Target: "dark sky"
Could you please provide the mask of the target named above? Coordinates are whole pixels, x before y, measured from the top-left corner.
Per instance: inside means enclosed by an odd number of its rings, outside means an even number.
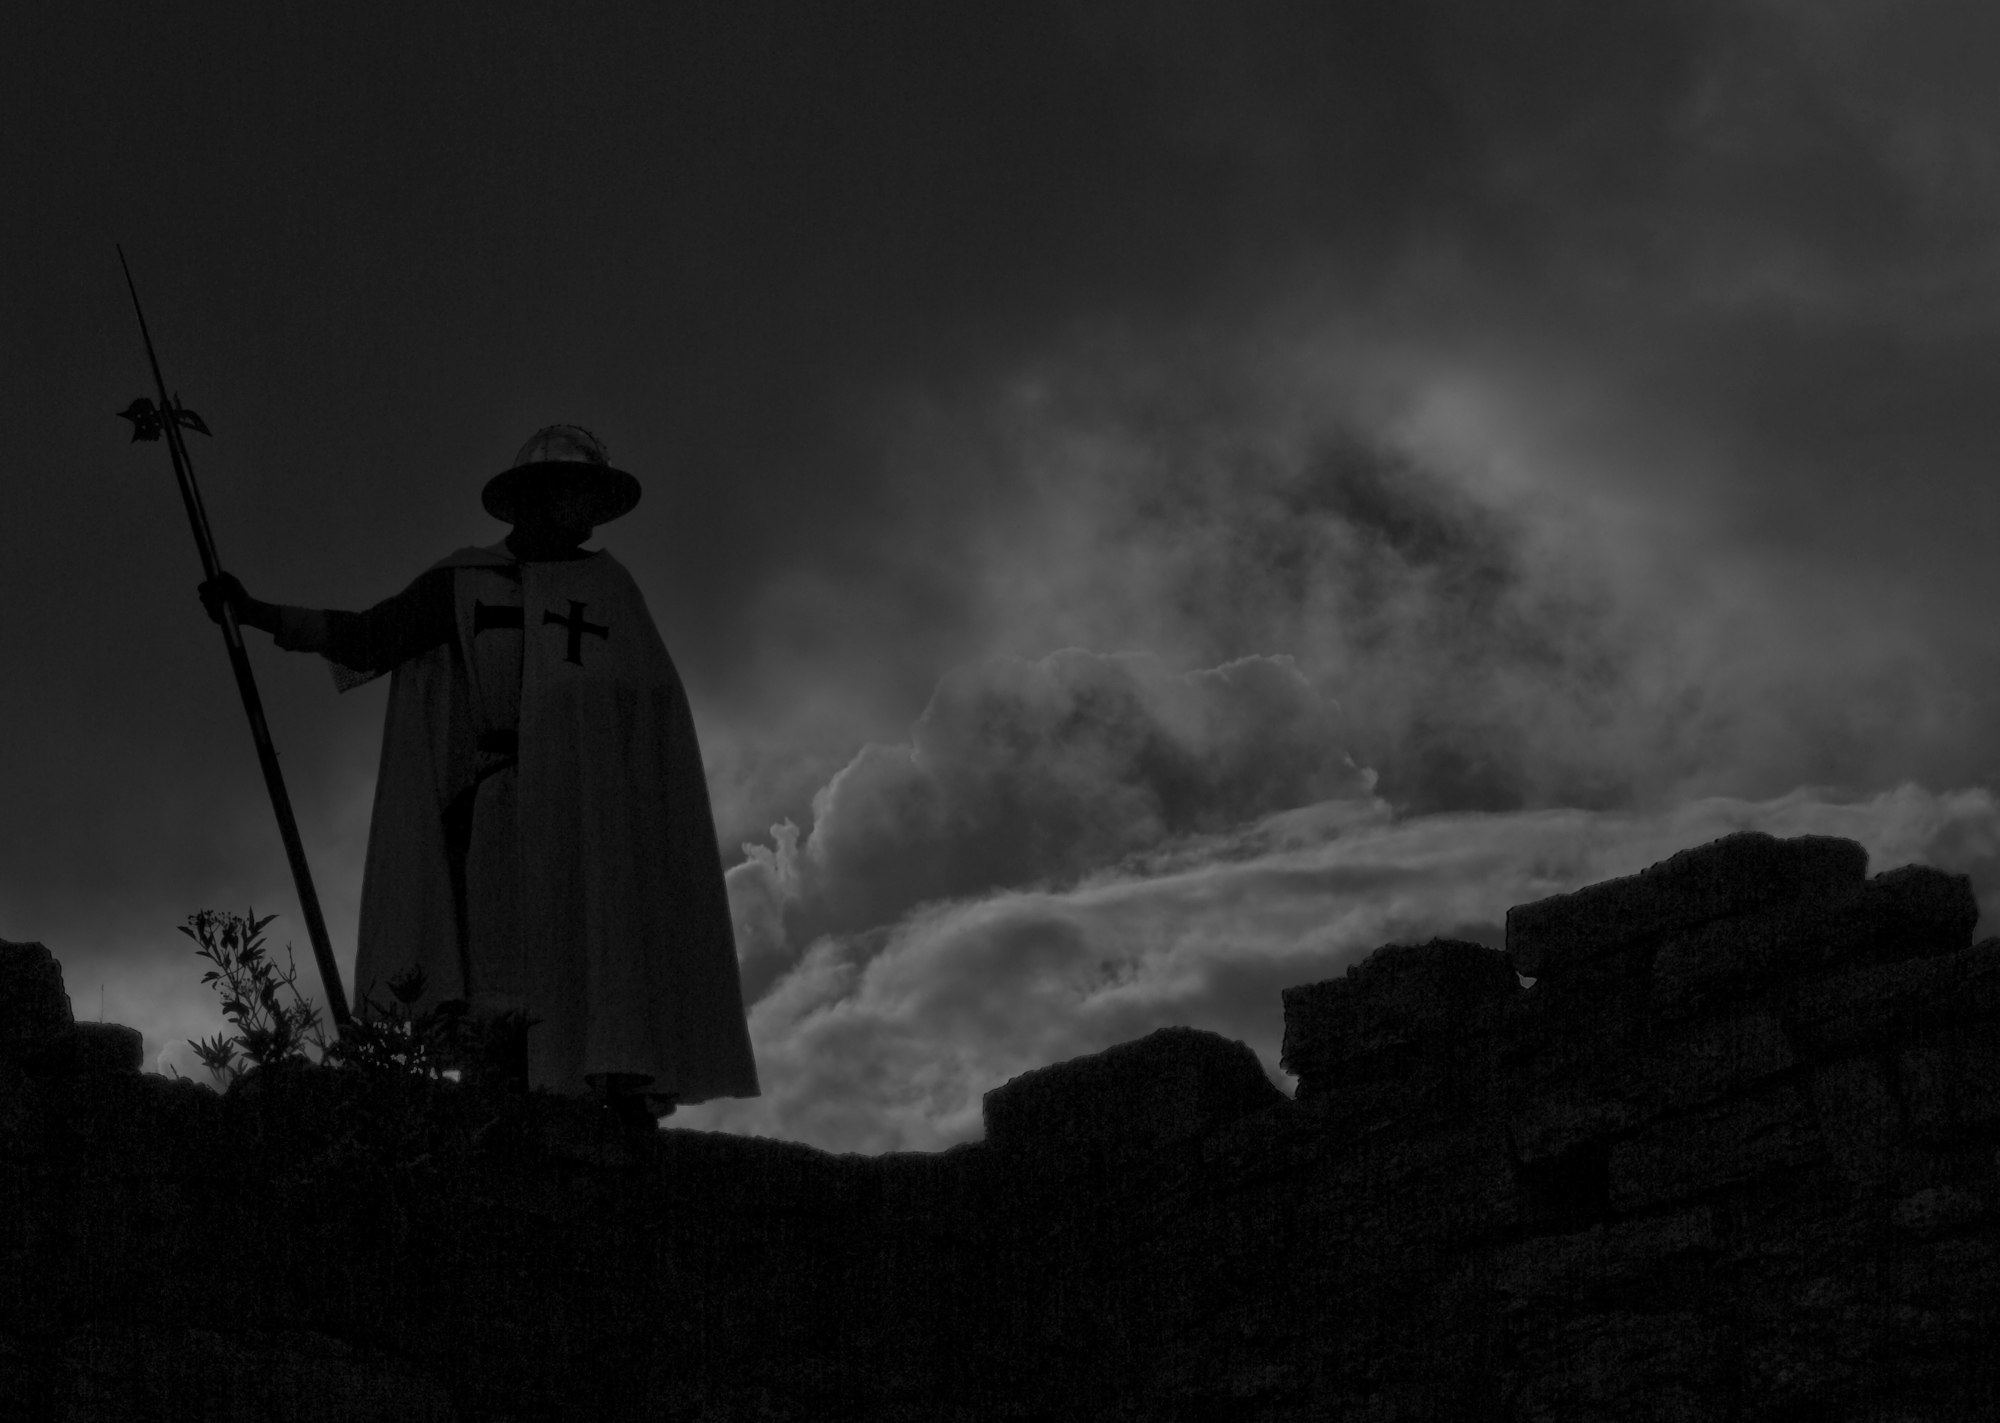
[[[2000,453],[2000,14],[1975,3],[1492,3],[732,4],[43,6],[12,24],[0,358],[18,429],[0,503],[0,937],[48,942],[80,1012],[141,1026],[153,1064],[196,1070],[184,1040],[222,1027],[174,924],[201,906],[270,909],[319,990],[219,638],[192,596],[200,572],[161,447],[129,444],[115,412],[151,386],[112,244],[129,253],[170,380],[216,433],[193,451],[224,561],[267,600],[366,607],[454,547],[498,539],[477,492],[539,424],[583,423],[645,484],[642,506],[600,537],[636,575],[689,686],[710,769],[767,1097],[693,1122],[871,1150],[976,1134],[978,1092],[1024,1068],[1183,1020],[1245,1037],[1275,1070],[1279,987],[1325,976],[1386,938],[1492,927],[1505,907],[1744,825],[1853,833],[1885,864],[1923,858],[1984,874],[1996,851],[1995,456]],[[335,697],[324,667],[249,636],[343,970],[349,969],[384,688]]]

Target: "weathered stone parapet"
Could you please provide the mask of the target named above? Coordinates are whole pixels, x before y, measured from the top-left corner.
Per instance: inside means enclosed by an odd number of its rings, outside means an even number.
[[[1791,985],[1775,996],[1790,1039],[1802,1056],[1815,1060],[1836,1058],[1935,1035],[1953,1027],[2000,1022],[2000,938],[1989,938],[1967,949],[1919,959],[1867,965],[1819,975]]]
[[[1516,971],[1527,978],[1561,978],[1570,969],[1614,952],[1730,917],[1787,906],[1811,906],[1842,902],[1860,889],[1866,873],[1866,852],[1852,840],[1810,835],[1781,840],[1761,832],[1740,832],[1679,853],[1641,872],[1509,909],[1506,918],[1506,949]]]
[[[0,1059],[17,1063],[75,1024],[72,1007],[64,986],[61,969],[53,954],[40,942],[17,942],[0,939]]]
[[[1687,1027],[1715,1014],[1727,1019],[1781,987],[1839,971],[1964,951],[1979,913],[1966,878],[1915,865],[1867,878],[1865,852],[1853,842],[1814,835],[1785,840],[1746,831],[1685,852],[1636,875],[1517,907],[1507,915],[1507,951],[1450,940],[1384,947],[1337,979],[1285,989],[1283,1065],[1300,1078],[1298,1099],[1366,1117],[1434,1098],[1465,1105],[1514,1069],[1526,1083],[1555,1074],[1606,1100],[1596,1111],[1603,1121],[1630,1124],[1634,1114],[1685,1107],[1772,1070],[1772,1052],[1758,1047],[1745,1062],[1731,1044],[1747,1033],[1768,1043],[1778,1022],[1767,1014],[1738,1026]],[[1535,980],[1525,991],[1516,975]]]
[[[261,1418],[307,1389],[328,1417],[830,1419],[1364,1418],[1517,1423],[1645,1418],[1988,1421],[2000,1407],[2000,939],[1970,945],[1975,911],[1965,880],[1917,866],[1875,875],[1848,841],[1739,835],[1684,853],[1642,874],[1515,910],[1508,953],[1458,940],[1385,946],[1337,979],[1285,989],[1283,1062],[1300,1080],[1287,1101],[1244,1044],[1183,1026],[1023,1074],[986,1094],[987,1139],[939,1152],[840,1157],[795,1143],[679,1129],[626,1141],[583,1101],[384,1082],[306,1065],[246,1077],[225,1094],[136,1072],[92,1070],[45,949],[0,944],[0,1177],[0,1390],[28,1416]],[[180,1317],[211,1298],[251,1324],[234,1331]]]
[[[1622,1053],[1568,1066],[1568,1071],[1514,1081],[1508,1095],[1510,1127],[1520,1159],[1535,1162],[1572,1149],[1583,1141],[1628,1131],[1658,1117],[1686,1113],[1741,1094],[1795,1067],[1797,1059],[1777,1017],[1754,1008],[1691,1024],[1648,1041],[1635,1041]]]
[[[33,1358],[34,1348],[0,1334],[0,1376],[56,1374],[72,1382],[51,1400],[59,1411],[42,1418],[174,1419],[189,1417],[195,1399],[209,1419],[405,1420],[409,1423],[449,1423],[459,1417],[438,1379],[383,1351],[358,1349],[343,1340],[306,1330],[233,1325],[222,1321],[182,1322],[151,1320],[92,1324],[64,1341],[53,1358]]]
[[[1192,1141],[1222,1124],[1285,1101],[1283,1093],[1268,1080],[1254,1053],[1244,1044],[1204,1030],[1181,1026],[1163,1028],[1137,1040],[1021,1074],[983,1095],[986,1144],[997,1153],[1043,1161],[1054,1167],[1098,1167],[1139,1160],[1178,1143]]]
[[[1960,952],[1969,946],[1979,911],[1967,877],[1920,866],[1906,866],[1879,874],[1831,900],[1779,904],[1663,934],[1652,941],[1649,965],[1651,1008],[1665,1017],[1684,1016],[1763,992],[1782,983],[1868,965],[1891,965]]]
[[[76,1022],[59,966],[51,952],[41,943],[0,940],[0,1073],[9,1069],[62,1076],[101,1072],[139,1072],[143,1062],[143,1034],[129,1026],[111,1023]]]
[[[77,1022],[42,1044],[22,1065],[31,1072],[59,1075],[74,1075],[88,1073],[138,1073],[144,1061],[143,1035],[137,1028],[115,1023]]]
[[[1398,1111],[1437,1094],[1461,1102],[1492,1075],[1492,1042],[1522,990],[1504,955],[1476,943],[1437,939],[1425,944],[1385,946],[1349,968],[1345,977],[1282,990],[1285,1026],[1280,1064],[1299,1078],[1298,1101],[1324,1103],[1336,1095],[1352,1098],[1363,1115]]]

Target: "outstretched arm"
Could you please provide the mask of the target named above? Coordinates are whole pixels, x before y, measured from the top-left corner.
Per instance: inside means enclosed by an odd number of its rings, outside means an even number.
[[[219,622],[225,599],[235,607],[239,623],[271,632],[279,648],[322,654],[345,666],[362,671],[386,671],[410,657],[446,641],[454,635],[454,611],[451,569],[426,571],[406,589],[363,613],[290,607],[262,602],[250,597],[235,577],[224,572],[198,589],[211,618]]]

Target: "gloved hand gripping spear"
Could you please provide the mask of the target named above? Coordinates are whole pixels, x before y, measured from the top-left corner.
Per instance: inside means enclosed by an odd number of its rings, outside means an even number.
[[[349,1009],[313,883],[241,634],[234,599],[223,599],[218,617],[282,838],[336,1032],[344,1036],[350,1023]],[[133,423],[133,441],[149,441],[165,437],[207,581],[229,577],[223,574],[181,431],[189,428],[208,436],[208,429],[198,415],[169,398],[122,246],[119,250],[159,394],[159,406],[141,396],[119,415]]]

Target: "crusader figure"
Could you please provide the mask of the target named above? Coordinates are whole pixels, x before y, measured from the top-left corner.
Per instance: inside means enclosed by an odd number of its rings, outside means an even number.
[[[459,549],[366,613],[314,610],[257,602],[227,573],[200,588],[212,618],[229,598],[241,623],[270,632],[279,648],[324,655],[342,692],[389,671],[392,677],[364,876],[356,967],[357,1015],[367,1012],[369,989],[416,965],[426,973],[426,992],[410,1009],[459,998],[483,1021],[513,1009],[539,1020],[519,1057],[502,1069],[532,1087],[601,1093],[623,1121],[648,1128],[680,1103],[759,1095],[709,798],[689,706],[674,666],[629,573],[606,552],[579,548],[596,527],[630,512],[641,496],[636,478],[610,466],[603,444],[581,427],[557,424],[538,431],[483,491],[485,510],[514,530],[500,545]]]

